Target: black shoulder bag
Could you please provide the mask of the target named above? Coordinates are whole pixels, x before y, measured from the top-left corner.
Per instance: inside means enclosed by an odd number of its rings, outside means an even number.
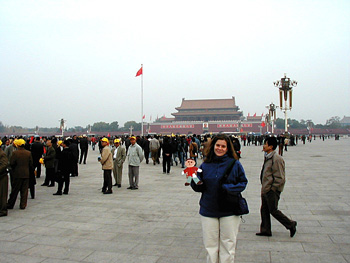
[[[221,181],[221,184],[219,196],[219,206],[222,211],[229,212],[235,212],[236,215],[241,215],[248,214],[249,210],[247,202],[245,198],[239,193],[227,191],[221,186],[226,183],[227,183],[227,179],[229,175],[232,170],[236,160],[233,160],[227,168],[226,167],[225,173]]]

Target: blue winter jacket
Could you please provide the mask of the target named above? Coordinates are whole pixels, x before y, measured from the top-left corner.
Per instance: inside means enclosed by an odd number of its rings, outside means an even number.
[[[219,193],[221,187],[228,191],[238,193],[244,191],[248,182],[243,168],[240,162],[237,159],[227,179],[227,184],[221,184],[220,182],[223,177],[227,167],[232,163],[233,159],[225,155],[221,157],[216,157],[215,161],[210,163],[202,163],[199,168],[203,171],[196,174],[203,183],[202,185],[196,185],[192,180],[191,186],[195,192],[203,192],[199,202],[200,206],[200,215],[208,217],[216,217],[216,218],[234,215],[236,214],[235,211],[226,212],[219,208],[219,203],[221,202]]]

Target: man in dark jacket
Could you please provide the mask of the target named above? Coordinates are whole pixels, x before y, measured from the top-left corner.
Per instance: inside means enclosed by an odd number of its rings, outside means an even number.
[[[72,158],[72,177],[78,176],[78,165],[79,155],[78,142],[75,135],[72,137],[74,138],[69,140],[70,143],[69,148],[71,150]]]
[[[83,163],[82,162],[83,157],[84,157],[83,164],[86,164],[86,162],[88,151],[88,140],[86,135],[84,134],[80,140],[79,144],[80,146],[80,159],[79,164]]]
[[[47,150],[46,154],[44,158],[44,162],[46,169],[46,175],[44,183],[41,185],[44,186],[53,187],[55,184],[54,178],[55,172],[55,158],[56,152],[54,148],[52,146],[52,142],[51,140],[47,140],[46,144],[47,148]]]
[[[31,146],[31,150],[33,162],[34,170],[35,168],[37,172],[36,175],[37,178],[40,178],[41,174],[41,164],[39,163],[40,157],[41,159],[44,152],[44,146],[40,141],[40,137],[36,135],[35,138],[35,140]]]
[[[168,175],[170,172],[170,164],[172,156],[173,149],[172,145],[168,136],[165,136],[163,139],[162,149],[163,157],[163,174],[167,173]]]
[[[18,150],[13,152],[10,160],[10,164],[13,171],[13,187],[11,190],[10,199],[9,197],[7,208],[13,210],[19,191],[21,196],[20,201],[20,209],[26,209],[27,204],[30,170],[33,169],[33,163],[32,156],[30,152],[24,149],[25,143],[24,139],[19,139],[16,143]]]
[[[143,149],[146,162],[147,165],[149,162],[150,147],[150,143],[149,140],[150,136],[148,135],[147,137],[143,137],[141,146]]]
[[[70,140],[66,140],[61,144],[63,148],[59,155],[58,168],[58,172],[57,170],[59,180],[58,181],[58,188],[57,192],[52,195],[62,195],[63,184],[65,184],[65,188],[64,189],[63,194],[68,194],[69,190],[70,181],[70,177],[69,175],[72,171],[73,163],[71,149],[69,148],[70,144]]]
[[[8,171],[7,173],[8,160],[4,151],[0,147],[0,217],[5,216],[7,216],[7,205],[8,187]],[[0,146],[2,145],[2,141],[0,139]]]

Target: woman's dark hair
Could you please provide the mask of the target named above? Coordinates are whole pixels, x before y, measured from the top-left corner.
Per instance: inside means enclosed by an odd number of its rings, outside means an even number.
[[[225,140],[227,144],[227,152],[226,154],[230,157],[235,159],[238,160],[238,157],[235,151],[231,141],[229,137],[227,135],[223,134],[218,134],[220,135],[216,135],[211,141],[207,151],[205,154],[206,158],[203,161],[207,163],[214,162],[214,158],[216,157],[214,150],[215,145],[218,140]]]

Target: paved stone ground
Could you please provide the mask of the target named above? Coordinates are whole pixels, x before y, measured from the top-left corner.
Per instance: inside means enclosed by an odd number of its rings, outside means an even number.
[[[182,169],[178,166],[172,167],[171,175],[163,175],[161,166],[142,163],[140,179],[140,189],[135,191],[127,190],[127,166],[124,167],[124,175],[122,189],[115,188],[112,195],[101,194],[102,178],[102,171],[97,159],[98,153],[90,150],[87,164],[79,166],[80,177],[71,178],[71,189],[68,196],[52,196],[56,189],[39,186],[43,181],[43,177],[38,179],[36,199],[28,201],[27,210],[20,210],[18,200],[14,209],[9,211],[9,216],[0,218],[0,263],[12,262],[51,262],[55,263],[66,262],[139,262],[161,263],[172,262],[205,262],[205,252],[203,248],[200,221],[198,213],[199,194],[184,186],[185,179],[181,174]],[[273,237],[258,237],[254,234],[259,230],[260,218],[260,188],[259,177],[263,156],[260,146],[243,147],[243,155],[242,162],[250,183],[244,194],[249,203],[251,213],[243,218],[245,222],[240,225],[235,262],[350,262],[350,138],[341,138],[339,142],[331,139],[325,141],[317,140],[307,144],[289,148],[284,155],[287,174],[287,183],[280,202],[280,209],[298,222],[297,232],[294,238],[289,238],[289,232],[273,219]]]

